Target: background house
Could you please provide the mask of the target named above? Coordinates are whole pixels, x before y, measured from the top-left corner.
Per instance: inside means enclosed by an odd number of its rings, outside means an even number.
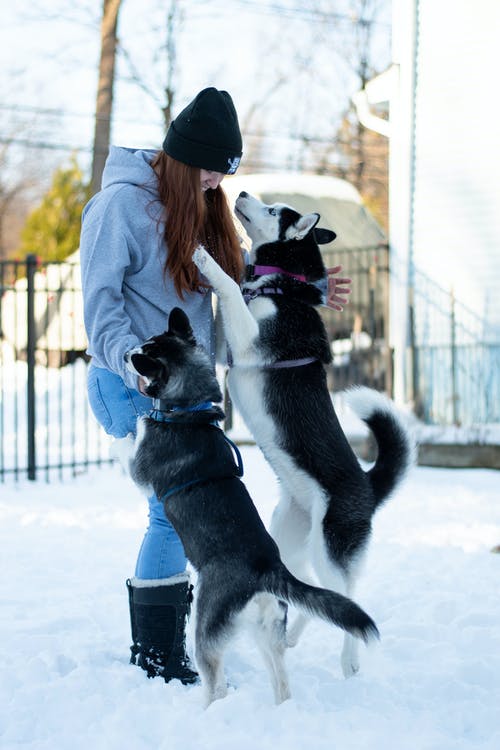
[[[381,129],[390,139],[391,344],[394,348],[394,395],[399,402],[413,401],[416,409],[427,421],[468,424],[500,421],[500,201],[498,131],[494,100],[498,88],[496,68],[500,6],[490,0],[480,0],[472,5],[451,0],[400,0],[393,4],[393,66],[372,82],[357,96],[358,110],[367,126]],[[390,102],[389,124],[374,117],[375,105],[384,99]]]

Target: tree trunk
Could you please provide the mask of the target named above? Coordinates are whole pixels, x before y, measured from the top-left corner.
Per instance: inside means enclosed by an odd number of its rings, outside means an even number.
[[[93,156],[91,180],[91,191],[93,195],[100,190],[103,170],[109,149],[113,95],[115,63],[117,40],[117,29],[118,15],[122,0],[104,0],[101,27],[101,49],[95,122]]]

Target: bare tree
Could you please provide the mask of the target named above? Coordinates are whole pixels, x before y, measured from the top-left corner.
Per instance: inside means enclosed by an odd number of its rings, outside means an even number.
[[[360,121],[353,106],[347,103],[340,125],[329,141],[325,139],[316,143],[312,140],[310,148],[310,163],[314,169],[323,173],[330,173],[348,180],[356,187],[383,227],[387,228],[388,216],[388,143],[385,137],[367,130]],[[349,21],[341,25],[343,33],[336,35],[337,44],[332,44],[330,32],[335,26],[333,20],[331,26],[325,25],[323,43],[329,44],[335,51],[335,58],[343,63],[355,85],[352,93],[363,88],[370,79],[380,72],[374,63],[374,41],[377,28],[380,36],[379,17],[387,4],[384,0],[349,0]],[[326,7],[324,0],[315,0],[314,11],[320,18]],[[382,26],[382,30],[385,34],[388,48],[388,27]]]
[[[42,189],[44,181],[40,169],[41,162],[40,158],[34,158],[33,150],[28,147],[19,148],[19,136],[23,131],[23,127],[13,123],[9,125],[2,123],[4,128],[8,128],[11,134],[0,139],[0,260],[12,257],[17,249],[22,227],[31,207]]]
[[[124,46],[120,44],[120,55],[127,67],[129,80],[140,88],[158,107],[162,113],[164,124],[166,130],[171,122],[176,92],[177,39],[183,16],[181,0],[169,0],[166,10],[166,20],[162,30],[165,35],[165,42],[159,47],[156,59],[163,53],[165,57],[165,68],[159,85],[148,82],[141,69],[137,67],[132,56]]]
[[[350,108],[343,120],[336,140],[337,146],[336,150],[340,157],[338,168],[338,175],[355,185],[361,194],[366,205],[384,229],[388,231],[388,188],[389,144],[388,139],[384,136],[364,128],[360,139],[359,121],[354,108]]]
[[[172,114],[175,95],[175,74],[177,58],[177,44],[176,31],[177,23],[180,19],[180,6],[177,0],[173,0],[170,5],[167,11],[166,40],[166,80],[164,92],[165,94],[165,102],[162,110],[164,121],[166,131],[172,119]]]
[[[100,189],[103,170],[107,155],[109,150],[115,69],[117,42],[117,34],[118,16],[122,0],[103,0],[103,9],[101,23],[101,47],[95,121],[93,153],[91,176],[91,191],[93,195]]]

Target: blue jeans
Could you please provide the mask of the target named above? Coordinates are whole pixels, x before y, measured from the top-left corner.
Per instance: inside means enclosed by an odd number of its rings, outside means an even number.
[[[128,387],[121,377],[105,369],[90,365],[88,373],[88,398],[93,413],[106,432],[116,438],[126,437],[130,433],[136,434],[137,417],[150,411],[152,407],[151,399]],[[161,504],[155,494],[148,499],[149,507],[149,524],[138,555],[135,574],[139,579],[161,579],[183,572],[186,566],[186,558],[182,544],[177,534],[165,515],[162,502]]]

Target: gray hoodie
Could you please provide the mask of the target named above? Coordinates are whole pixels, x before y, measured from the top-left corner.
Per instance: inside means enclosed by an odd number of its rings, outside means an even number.
[[[130,387],[137,388],[137,377],[125,370],[123,357],[125,352],[141,344],[151,336],[159,334],[166,329],[170,310],[176,306],[182,307],[190,319],[196,339],[214,359],[215,348],[211,293],[187,292],[182,301],[178,297],[172,280],[163,273],[167,250],[163,238],[164,223],[158,220],[162,212],[162,207],[158,200],[157,180],[150,164],[156,152],[112,147],[103,172],[102,190],[89,201],[83,212],[80,248],[85,325],[89,342],[88,351],[95,366],[105,368],[120,375]]]

